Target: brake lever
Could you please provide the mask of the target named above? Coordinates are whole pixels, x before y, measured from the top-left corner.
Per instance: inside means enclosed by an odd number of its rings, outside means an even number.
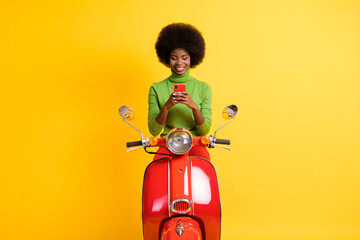
[[[127,153],[134,150],[145,147],[143,146],[137,146],[139,147],[135,147],[130,149],[126,151]]]
[[[231,151],[231,148],[220,145],[213,143],[213,146],[216,146],[224,148],[230,151]]]

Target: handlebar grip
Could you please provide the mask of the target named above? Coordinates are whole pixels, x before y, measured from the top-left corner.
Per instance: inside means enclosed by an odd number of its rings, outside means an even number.
[[[222,139],[217,139],[216,138],[215,143],[219,144],[230,145],[230,140]]]
[[[132,142],[127,142],[126,145],[127,148],[131,147],[140,146],[142,145],[142,141],[136,141]]]

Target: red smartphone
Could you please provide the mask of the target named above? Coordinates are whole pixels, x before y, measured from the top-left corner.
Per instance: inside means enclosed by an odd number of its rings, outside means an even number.
[[[174,92],[185,92],[186,90],[186,85],[184,84],[175,84],[174,87]]]

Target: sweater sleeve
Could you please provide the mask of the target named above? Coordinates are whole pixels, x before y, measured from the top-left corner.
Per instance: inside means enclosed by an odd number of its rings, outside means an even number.
[[[203,124],[201,125],[197,125],[196,127],[199,134],[203,136],[209,133],[211,126],[212,121],[211,119],[212,113],[211,109],[212,99],[212,95],[210,86],[207,84],[205,84],[203,92],[204,92],[203,99],[200,106],[200,111],[203,116],[205,120]]]
[[[148,100],[149,107],[148,108],[148,126],[150,133],[154,136],[158,136],[164,127],[164,125],[161,125],[157,123],[156,118],[160,112],[161,108],[160,108],[158,100],[158,96],[153,85],[150,88]]]

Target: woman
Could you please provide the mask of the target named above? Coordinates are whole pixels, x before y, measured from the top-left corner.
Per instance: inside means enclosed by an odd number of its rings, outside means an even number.
[[[161,133],[161,137],[165,137],[171,129],[177,127],[182,127],[187,129],[191,132],[193,136],[200,136],[205,135],[209,132],[211,125],[211,90],[208,84],[197,80],[190,76],[190,68],[194,68],[202,62],[205,54],[205,43],[201,33],[192,25],[181,23],[173,23],[163,28],[159,35],[155,45],[156,51],[160,62],[171,69],[172,73],[168,78],[151,86],[149,96],[148,126],[152,135],[156,136]],[[196,147],[190,150],[190,156],[197,156],[205,158],[209,160],[209,154],[205,147]],[[186,84],[186,91],[182,92],[174,92],[174,84]],[[170,153],[167,149],[163,148],[159,148],[158,153]],[[155,159],[162,156],[155,155]]]

